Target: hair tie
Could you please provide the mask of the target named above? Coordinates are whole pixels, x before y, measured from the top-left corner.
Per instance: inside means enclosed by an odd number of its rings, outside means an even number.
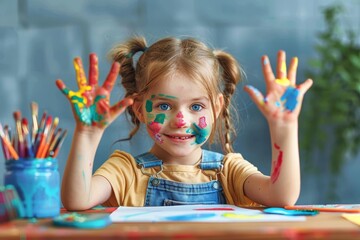
[[[129,59],[133,57],[133,52],[131,52],[126,55],[124,56],[128,59]]]
[[[133,57],[134,53],[132,52],[131,52],[126,55],[124,56],[128,59],[129,59]],[[147,51],[148,47],[144,47],[142,51],[144,53]]]

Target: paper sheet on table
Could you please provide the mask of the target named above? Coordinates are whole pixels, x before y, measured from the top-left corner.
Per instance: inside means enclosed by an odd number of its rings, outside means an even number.
[[[360,214],[356,213],[345,213],[347,214],[342,214],[343,217],[349,221],[354,223],[358,225],[360,225]]]
[[[286,216],[274,214],[264,214],[262,211],[253,209],[242,208],[231,205],[183,205],[179,206],[149,207],[120,207],[110,215],[112,222],[172,222],[174,221],[187,222],[263,222],[292,221],[304,221],[307,219],[303,216]]]

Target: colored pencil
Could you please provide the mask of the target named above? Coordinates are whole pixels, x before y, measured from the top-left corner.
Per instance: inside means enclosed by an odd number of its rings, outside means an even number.
[[[13,158],[13,159],[18,160],[19,158],[19,156],[15,150],[12,145],[5,136],[2,125],[0,122],[0,134],[2,141],[2,142],[4,145],[6,147]]]
[[[67,134],[67,130],[65,130],[58,128],[59,122],[59,118],[57,117],[53,118],[51,115],[47,115],[46,110],[42,115],[40,122],[38,122],[38,106],[36,102],[31,102],[31,115],[32,125],[30,128],[29,121],[24,116],[22,119],[21,112],[18,110],[12,113],[15,121],[15,131],[12,132],[8,125],[2,126],[0,122],[0,142],[5,160],[16,160],[24,158],[31,159],[41,159],[49,157],[56,157],[62,145]]]
[[[39,146],[40,142],[40,136],[43,132],[45,127],[46,117],[47,113],[45,111],[42,116],[38,130],[36,133],[35,138],[34,145],[33,143],[34,149],[34,153],[37,153],[38,151]]]
[[[22,128],[24,133],[25,143],[25,147],[27,151],[25,157],[33,158],[34,156],[32,141],[32,138],[29,132],[28,125],[28,120],[25,118],[23,118],[22,121]]]
[[[64,130],[58,140],[58,143],[56,145],[52,155],[53,158],[56,158],[58,154],[59,150],[61,147],[67,134],[67,130]]]
[[[18,138],[18,152],[20,158],[25,157],[25,151],[24,138],[21,125],[21,112],[19,111],[15,111],[13,114],[15,121],[16,125],[16,129]]]
[[[54,152],[55,148],[59,138],[60,138],[62,131],[62,129],[60,128],[58,129],[57,130],[55,134],[54,132],[54,136],[52,140],[51,139],[51,143],[47,154],[47,157],[51,156],[51,152]]]
[[[32,102],[31,105],[32,122],[32,144],[35,144],[35,140],[36,134],[38,131],[38,104],[36,102]]]
[[[36,154],[36,158],[40,158],[44,147],[45,147],[46,138],[51,126],[52,121],[52,117],[53,116],[49,115],[46,120],[46,121],[45,127],[43,133],[40,133],[40,138],[39,147],[37,149]]]
[[[40,157],[38,158],[45,158],[49,150],[50,144],[52,138],[56,128],[57,128],[59,122],[59,118],[57,117],[55,117],[52,125],[46,137],[45,143],[43,148],[40,154]]]

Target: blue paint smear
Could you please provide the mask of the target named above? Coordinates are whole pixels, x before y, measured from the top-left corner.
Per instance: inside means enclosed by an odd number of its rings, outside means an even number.
[[[210,218],[216,216],[216,214],[214,213],[193,213],[189,214],[177,215],[165,217],[164,220],[171,221],[198,221],[204,219]]]
[[[293,111],[296,107],[298,103],[298,96],[300,91],[296,88],[292,87],[288,87],[283,95],[282,95],[280,100],[285,103],[284,104],[285,109],[290,110],[288,111]]]

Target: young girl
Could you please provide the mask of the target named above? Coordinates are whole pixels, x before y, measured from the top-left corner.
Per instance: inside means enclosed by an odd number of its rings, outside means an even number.
[[[57,80],[57,85],[71,102],[76,124],[73,140],[62,182],[62,200],[64,207],[70,210],[85,210],[100,204],[107,206],[157,206],[187,204],[233,204],[241,206],[259,205],[276,206],[293,205],[298,198],[300,189],[300,176],[298,138],[298,118],[304,93],[312,86],[312,80],[308,80],[299,85],[295,84],[297,65],[297,57],[291,60],[288,73],[284,51],[279,51],[276,78],[273,73],[267,56],[262,57],[262,65],[267,91],[265,97],[253,86],[246,86],[245,89],[267,120],[270,128],[272,149],[272,167],[270,176],[264,175],[238,153],[234,153],[231,145],[233,130],[231,119],[231,99],[238,83],[242,78],[242,71],[237,62],[230,54],[220,50],[214,50],[194,39],[164,38],[148,47],[144,38],[136,37],[113,48],[110,55],[115,60],[103,85],[98,87],[98,66],[96,54],[90,54],[89,79],[87,83],[81,60],[75,57],[74,62],[79,90],[75,92],[68,89],[61,80]],[[150,150],[138,156],[122,151],[115,151],[103,165],[92,175],[92,169],[95,153],[104,131],[124,110],[128,112],[135,127],[130,133],[130,138],[136,133],[142,123],[146,124],[146,130],[154,142]],[[126,92],[125,98],[111,107],[109,105],[110,94],[119,73]],[[205,142],[213,143],[216,139],[220,141],[225,155],[202,149]],[[139,58],[136,64],[133,56],[138,53]]]

